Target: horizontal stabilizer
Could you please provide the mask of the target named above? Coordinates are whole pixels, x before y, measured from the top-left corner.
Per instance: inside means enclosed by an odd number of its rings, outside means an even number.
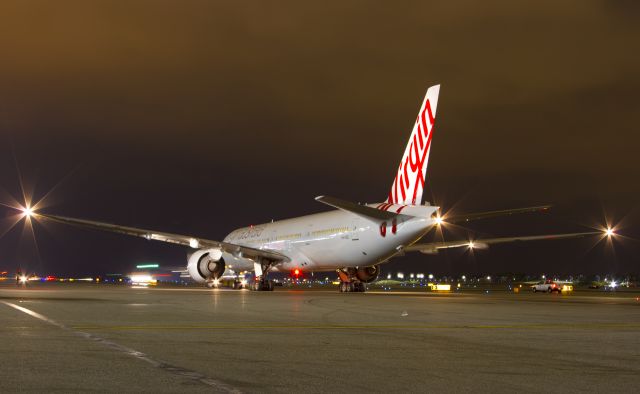
[[[365,205],[361,205],[329,196],[319,196],[314,199],[320,202],[328,205],[366,218],[377,222],[388,221],[399,218],[406,219],[410,219],[410,216],[399,214],[398,213],[385,211],[369,207]]]

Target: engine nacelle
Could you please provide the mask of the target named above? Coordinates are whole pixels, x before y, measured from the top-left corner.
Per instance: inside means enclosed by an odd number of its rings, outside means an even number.
[[[212,279],[217,279],[222,276],[225,270],[225,263],[220,249],[204,249],[203,250],[199,250],[189,256],[187,269],[192,279],[199,283],[204,283]]]
[[[360,267],[356,269],[355,275],[359,280],[365,283],[369,283],[374,281],[378,276],[380,272],[379,266],[371,266],[369,267]]]

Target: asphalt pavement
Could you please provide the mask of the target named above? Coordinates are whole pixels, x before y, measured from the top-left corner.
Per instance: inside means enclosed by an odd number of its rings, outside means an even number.
[[[333,291],[277,289],[273,292],[260,292],[187,288],[138,288],[99,284],[31,284],[21,288],[7,283],[0,285],[0,392],[333,392],[423,392],[427,391],[488,392],[546,391],[637,392],[640,385],[640,302],[637,294],[578,292],[569,295],[496,292],[464,292],[452,294],[436,294],[425,292],[357,293],[343,294]]]

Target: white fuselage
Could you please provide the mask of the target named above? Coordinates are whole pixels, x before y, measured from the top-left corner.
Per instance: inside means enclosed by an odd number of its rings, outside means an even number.
[[[395,255],[402,252],[402,247],[412,244],[422,237],[436,222],[432,215],[437,211],[437,207],[429,206],[404,206],[402,213],[411,215],[397,221],[395,228],[389,222],[384,226],[373,221],[350,212],[338,210],[241,228],[233,231],[225,238],[224,242],[260,249],[277,251],[289,257],[292,261],[275,266],[274,271],[287,272],[296,269],[303,271],[328,271],[348,267],[367,267],[384,262]],[[251,260],[223,252],[223,257],[228,269],[236,272],[253,270],[255,263]],[[403,207],[398,205],[388,209],[394,211]],[[379,204],[369,206],[375,207]]]

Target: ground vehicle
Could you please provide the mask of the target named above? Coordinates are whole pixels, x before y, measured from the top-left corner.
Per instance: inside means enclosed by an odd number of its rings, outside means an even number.
[[[563,291],[569,291],[573,290],[573,286],[569,284],[564,283],[560,283],[549,279],[547,279],[531,286],[534,293],[539,291],[551,293],[555,291],[555,292],[560,293]]]

